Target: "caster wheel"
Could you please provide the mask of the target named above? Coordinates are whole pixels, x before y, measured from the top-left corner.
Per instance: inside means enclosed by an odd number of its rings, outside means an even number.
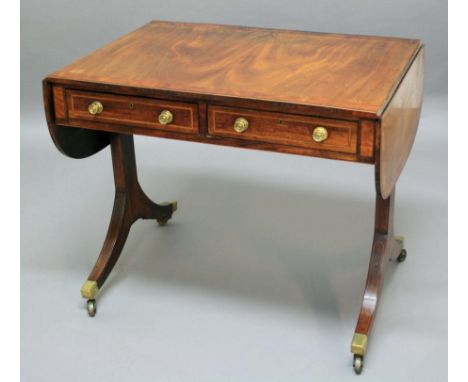
[[[160,227],[161,226],[165,226],[167,223],[169,219],[167,218],[165,219],[161,219],[157,220],[157,221]]]
[[[400,263],[404,262],[407,256],[407,251],[404,249],[402,249],[402,250],[397,258],[397,261]]]
[[[95,299],[89,299],[87,302],[87,308],[88,314],[90,317],[94,317],[95,316],[97,312],[97,308],[96,301]]]
[[[363,356],[359,355],[354,355],[353,367],[356,374],[361,374],[363,367]]]

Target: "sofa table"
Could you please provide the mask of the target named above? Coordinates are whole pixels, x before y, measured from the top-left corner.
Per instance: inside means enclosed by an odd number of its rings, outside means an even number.
[[[176,202],[156,204],[147,197],[138,183],[133,138],[134,134],[327,158],[374,165],[376,194],[374,237],[363,301],[351,347],[354,358],[354,371],[360,373],[383,282],[384,269],[388,262],[402,262],[406,256],[401,237],[394,236],[393,213],[396,183],[408,157],[415,137],[421,109],[424,59],[422,43],[418,40],[368,36],[331,34],[204,24],[153,21],[46,77],[43,82],[44,103],[50,135],[60,152],[73,158],[85,158],[110,145],[115,181],[114,206],[106,238],[96,263],[81,290],[91,317],[96,313],[96,296],[117,261],[133,223],[138,219],[156,219],[160,225],[166,224],[178,207]]]

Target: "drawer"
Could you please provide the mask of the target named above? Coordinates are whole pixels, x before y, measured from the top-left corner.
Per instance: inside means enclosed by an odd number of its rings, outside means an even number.
[[[209,106],[208,119],[208,129],[209,135],[214,136],[292,146],[311,149],[331,151],[354,154],[357,152],[357,122],[331,119],[301,116],[290,114],[266,112],[217,106]],[[242,125],[237,132],[234,126],[239,118],[244,119],[249,123],[246,130],[241,133]]]
[[[80,124],[84,121],[89,121],[131,126],[193,134],[198,134],[198,113],[196,104],[168,101],[149,98],[107,94],[105,93],[89,92],[74,90],[66,90],[66,99],[69,121],[79,120]],[[89,108],[94,102],[96,106],[94,110]],[[161,119],[161,112],[166,117]]]

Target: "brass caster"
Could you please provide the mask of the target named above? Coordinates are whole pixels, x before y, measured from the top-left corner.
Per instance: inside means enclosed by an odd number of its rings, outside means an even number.
[[[356,374],[361,374],[363,367],[363,357],[364,356],[355,354],[354,357],[353,364],[353,368]]]
[[[169,219],[167,218],[165,219],[158,219],[157,221],[160,227],[161,226],[165,226],[167,223]]]
[[[402,249],[402,250],[398,256],[397,259],[398,262],[400,263],[404,262],[407,256],[407,251],[404,249]]]
[[[396,235],[395,238],[395,240],[403,244],[405,240],[405,237],[401,235]]]
[[[172,216],[173,213],[178,209],[178,205],[177,201],[173,201],[171,202],[167,202],[160,204],[163,206],[171,206],[171,211],[170,216],[165,217],[163,218],[157,219],[158,224],[161,226],[165,226],[169,220]]]
[[[90,317],[94,317],[95,316],[97,312],[97,308],[96,301],[95,299],[90,299],[88,300],[87,301],[87,308],[88,314]]]

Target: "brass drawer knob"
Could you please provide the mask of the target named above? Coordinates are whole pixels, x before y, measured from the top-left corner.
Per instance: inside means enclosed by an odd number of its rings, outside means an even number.
[[[94,101],[88,105],[88,111],[91,115],[95,115],[100,114],[103,110],[103,105],[101,102],[97,101]]]
[[[325,141],[328,137],[328,132],[326,128],[321,126],[317,126],[319,127],[314,128],[312,135],[314,141],[318,143]]]
[[[247,119],[242,117],[240,117],[235,120],[233,128],[237,133],[241,133],[245,132],[248,128],[249,127],[249,123]]]
[[[166,125],[172,122],[173,120],[173,114],[168,110],[162,110],[158,117],[159,124]]]

